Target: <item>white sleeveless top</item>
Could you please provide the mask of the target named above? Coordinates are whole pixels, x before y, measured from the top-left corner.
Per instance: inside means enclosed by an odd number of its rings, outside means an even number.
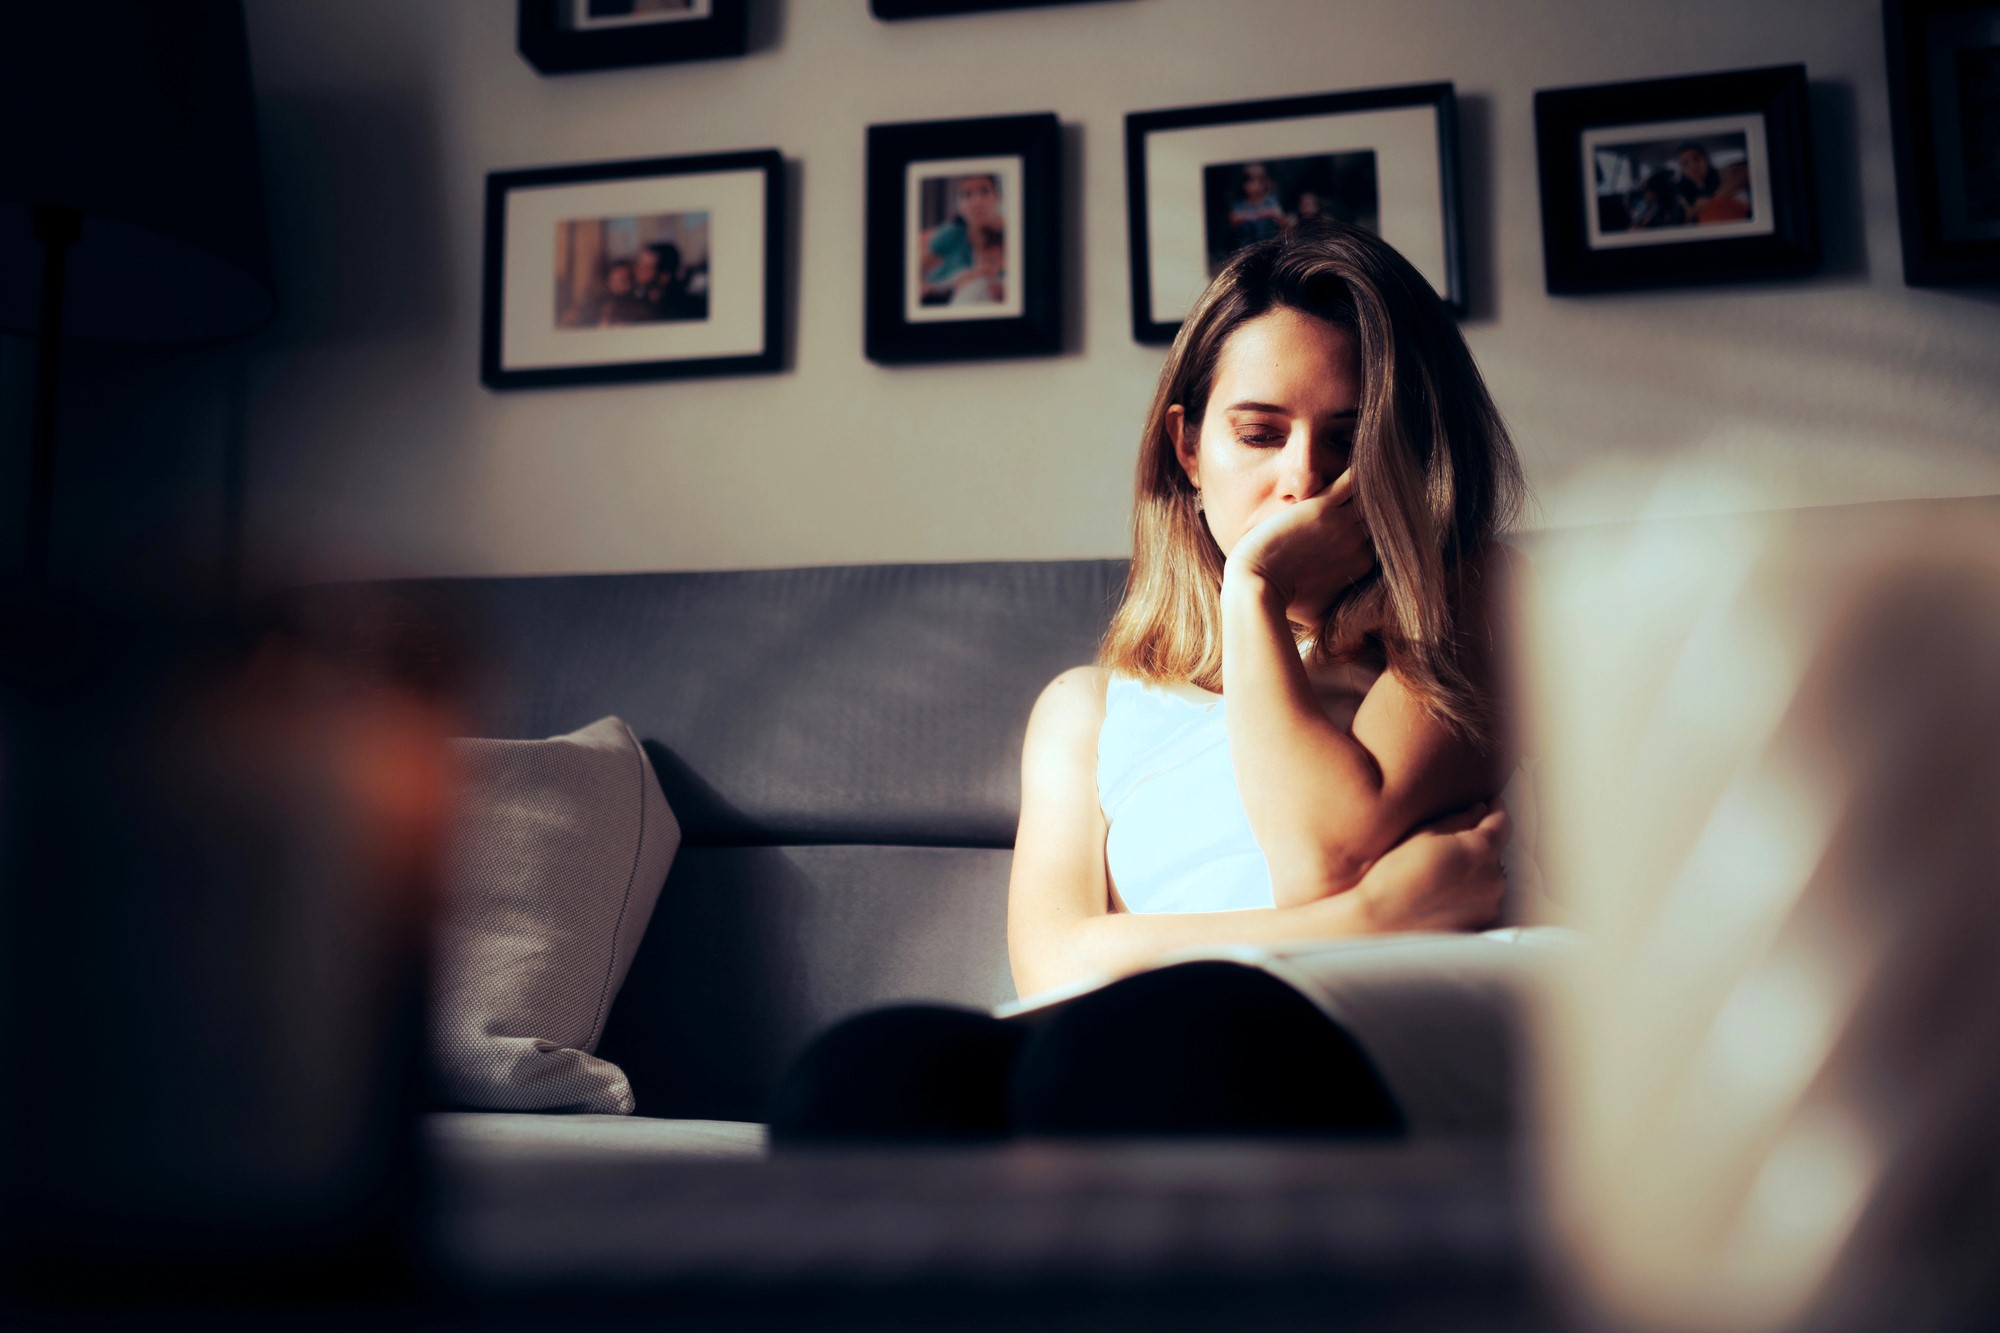
[[[1129,912],[1198,912],[1274,906],[1268,866],[1256,842],[1239,795],[1226,735],[1224,696],[1189,685],[1160,687],[1115,673],[1109,678],[1098,746],[1097,787],[1108,828],[1106,859],[1114,900]],[[1349,727],[1363,695],[1380,672],[1352,662],[1315,672],[1314,685],[1324,710],[1340,725]]]

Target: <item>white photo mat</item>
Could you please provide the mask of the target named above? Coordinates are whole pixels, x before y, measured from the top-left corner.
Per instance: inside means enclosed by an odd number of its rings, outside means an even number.
[[[761,168],[516,188],[506,192],[500,366],[502,372],[759,355],[765,350],[766,173]],[[707,319],[579,329],[558,327],[555,272],[558,226],[571,220],[646,216],[693,212],[709,213],[709,310]]]
[[[910,256],[904,277],[905,319],[911,323],[1019,318],[1024,310],[1023,236],[1025,216],[1022,204],[1023,159],[1017,154],[985,157],[910,161],[905,167],[905,231]],[[922,238],[921,183],[939,178],[986,174],[999,178],[1000,206],[1004,230],[1005,268],[1004,298],[998,302],[968,305],[924,306],[921,301],[921,288],[916,278],[920,265],[916,252]]]
[[[1427,105],[1151,131],[1144,136],[1150,312],[1154,322],[1173,323],[1181,320],[1208,282],[1203,189],[1204,169],[1214,165],[1372,150],[1375,154],[1380,234],[1415,266],[1440,296],[1448,295],[1445,216],[1436,106]]]
[[[1583,192],[1587,246],[1593,250],[1659,245],[1773,234],[1775,223],[1765,116],[1760,112],[1665,121],[1637,123],[1587,129],[1580,136],[1578,161],[1584,177]],[[1596,149],[1670,140],[1695,139],[1737,132],[1746,137],[1751,217],[1738,221],[1606,233],[1600,230],[1595,162]]]

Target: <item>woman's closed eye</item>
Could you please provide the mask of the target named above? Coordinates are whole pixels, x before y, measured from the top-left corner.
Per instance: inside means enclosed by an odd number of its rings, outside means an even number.
[[[1288,432],[1266,428],[1240,428],[1235,435],[1238,441],[1247,447],[1258,449],[1280,448],[1287,444],[1290,437]],[[1354,440],[1352,435],[1343,435],[1329,442],[1331,449],[1344,467],[1353,454]]]

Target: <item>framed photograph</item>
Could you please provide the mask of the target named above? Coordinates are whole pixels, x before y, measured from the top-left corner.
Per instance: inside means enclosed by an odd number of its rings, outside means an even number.
[[[2000,4],[1993,0],[1885,0],[1884,18],[1905,282],[1912,287],[2000,281]]]
[[[1377,231],[1409,259],[1453,310],[1464,313],[1464,288],[1454,90],[1449,82],[1137,113],[1125,118],[1134,336],[1140,343],[1171,343],[1180,321],[1213,275],[1234,251],[1316,216],[1332,216]]]
[[[780,369],[782,161],[776,149],[692,157],[649,159],[498,172],[487,178],[481,358],[482,380],[493,389],[715,375]]]
[[[521,55],[543,75],[744,55],[748,40],[746,0],[519,0],[517,43]]]
[[[1060,127],[1053,113],[971,120],[870,126],[868,133],[866,355],[885,364],[1043,354],[1060,351]]]
[[[1820,265],[1819,233],[1811,178],[1805,68],[1794,65],[1680,78],[1538,91],[1535,100],[1546,289],[1561,294],[1797,276]]]

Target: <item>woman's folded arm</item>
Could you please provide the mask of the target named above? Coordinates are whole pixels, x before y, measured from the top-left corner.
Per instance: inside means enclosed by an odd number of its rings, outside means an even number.
[[[1224,669],[1229,737],[1238,787],[1254,834],[1270,868],[1278,904],[1301,904],[1354,887],[1372,863],[1423,823],[1494,795],[1502,783],[1500,749],[1457,734],[1434,716],[1393,670],[1384,671],[1363,700],[1349,729],[1329,719],[1316,698],[1285,615],[1284,592],[1254,575],[1232,570],[1223,583]],[[1477,685],[1490,689],[1491,673],[1483,657],[1473,665]],[[1488,618],[1480,606],[1472,639],[1486,642]]]
[[[1107,673],[1099,668],[1078,668],[1062,674],[1044,690],[1031,716],[1023,752],[1022,811],[1009,885],[1008,948],[1017,993],[1023,996],[1130,973],[1176,950],[1231,943],[1265,944],[1412,929],[1466,929],[1490,923],[1499,901],[1498,854],[1507,834],[1504,814],[1477,810],[1442,820],[1373,862],[1350,891],[1289,905],[1219,912],[1138,914],[1113,911],[1105,862],[1106,826],[1096,791],[1096,745],[1103,718]]]

